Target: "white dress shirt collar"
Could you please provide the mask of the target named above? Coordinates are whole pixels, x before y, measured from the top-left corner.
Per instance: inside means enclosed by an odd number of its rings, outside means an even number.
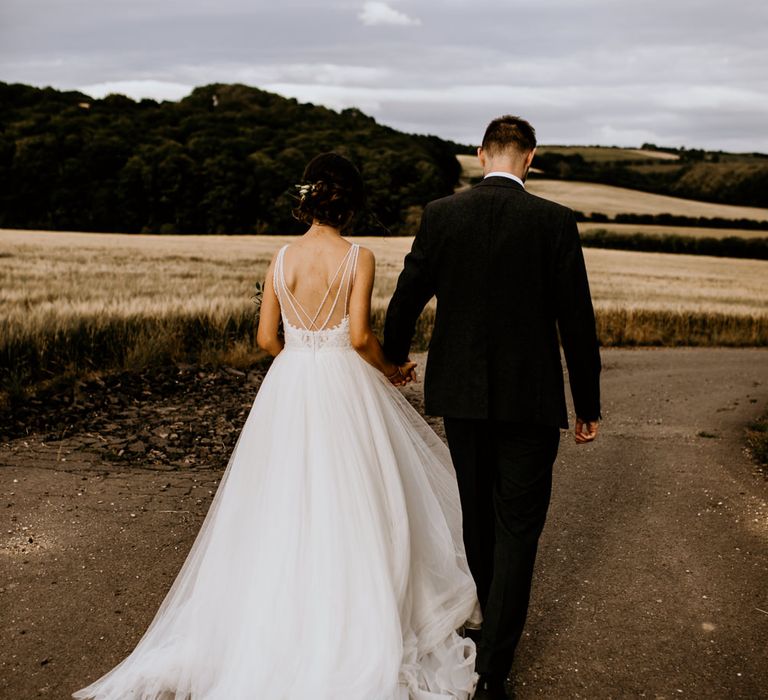
[[[525,188],[524,182],[517,176],[511,173],[503,171],[495,171],[487,173],[484,178],[495,176],[499,176],[508,178],[513,180],[517,182]]]

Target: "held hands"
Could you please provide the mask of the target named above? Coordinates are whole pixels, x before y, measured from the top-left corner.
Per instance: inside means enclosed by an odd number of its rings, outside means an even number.
[[[596,437],[598,432],[599,420],[585,421],[578,417],[577,416],[575,423],[575,442],[578,444],[582,444],[593,441]]]
[[[418,381],[418,379],[415,371],[416,363],[409,360],[403,364],[395,367],[395,369],[389,374],[387,374],[387,379],[395,386],[402,386],[412,381]]]

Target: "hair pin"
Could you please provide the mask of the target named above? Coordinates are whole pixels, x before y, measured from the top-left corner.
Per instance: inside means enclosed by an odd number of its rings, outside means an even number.
[[[295,187],[298,191],[301,197],[305,197],[309,193],[317,191],[320,187],[321,182],[316,182],[314,183],[308,183],[296,184]]]

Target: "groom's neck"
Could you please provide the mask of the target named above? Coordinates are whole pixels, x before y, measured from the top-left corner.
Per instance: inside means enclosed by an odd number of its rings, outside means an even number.
[[[526,169],[525,164],[525,160],[515,160],[508,158],[496,158],[494,159],[487,159],[484,165],[483,172],[484,176],[492,172],[504,172],[514,175],[522,180],[524,178]]]
[[[485,178],[490,173],[507,173],[513,175],[522,181],[524,181],[526,173],[524,167],[508,167],[498,165],[485,168],[483,174]]]

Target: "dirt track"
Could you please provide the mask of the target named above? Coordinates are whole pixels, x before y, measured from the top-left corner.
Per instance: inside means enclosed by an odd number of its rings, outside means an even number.
[[[744,451],[743,426],[768,403],[768,351],[712,349],[603,350],[604,419],[599,440],[593,445],[576,447],[563,432],[550,517],[543,536],[529,621],[515,667],[519,698],[673,698],[768,698],[768,483]],[[157,609],[192,544],[224,465],[220,454],[213,463],[187,467],[157,466],[151,469],[107,461],[76,435],[56,443],[32,435],[0,445],[0,487],[3,497],[4,524],[0,556],[0,698],[18,700],[38,697],[63,698],[114,666],[133,648]],[[246,384],[238,401],[249,404],[254,388]]]

